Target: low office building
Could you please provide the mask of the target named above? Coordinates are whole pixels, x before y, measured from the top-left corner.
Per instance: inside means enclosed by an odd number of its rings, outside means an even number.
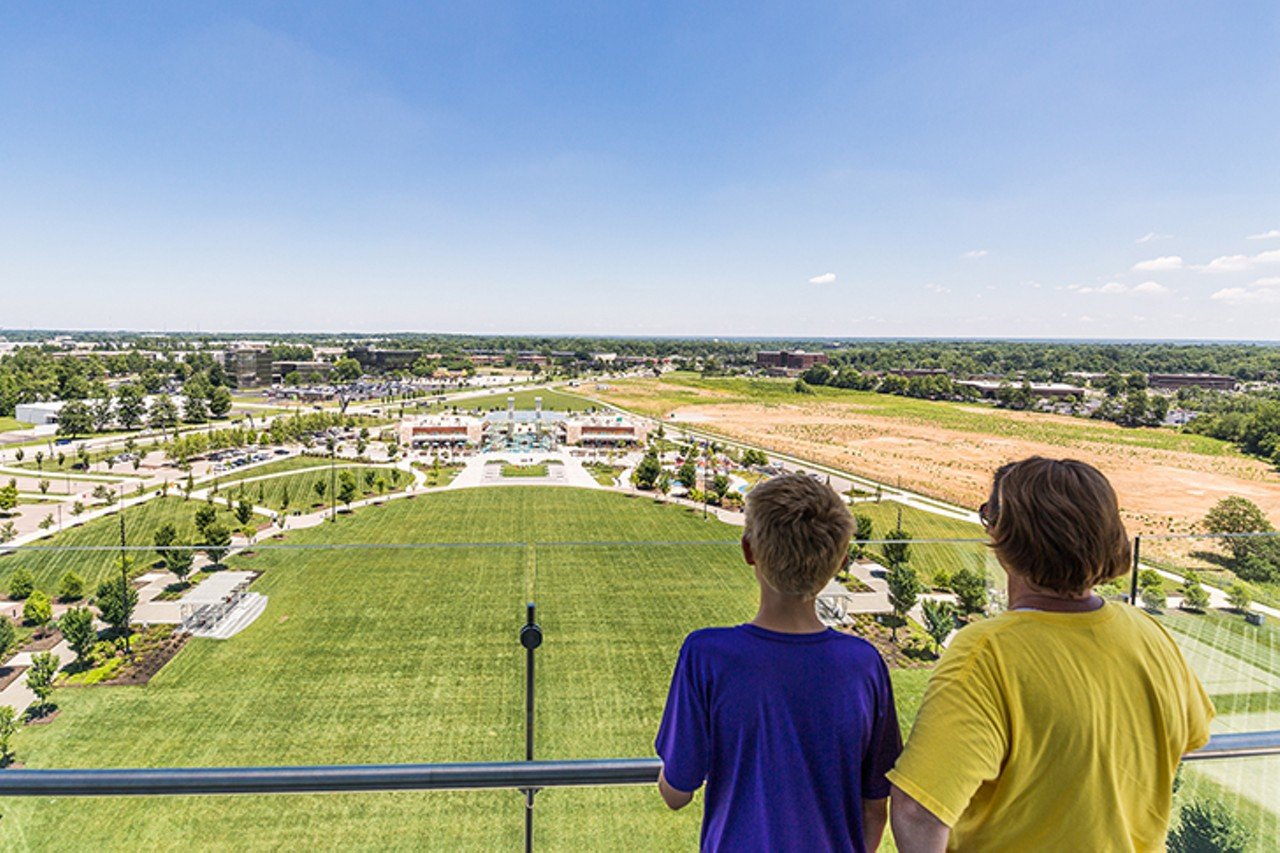
[[[1153,373],[1148,375],[1148,383],[1150,388],[1158,390],[1176,390],[1182,388],[1196,387],[1209,390],[1230,391],[1234,390],[1239,382],[1235,377],[1210,374],[1167,374]]]
[[[20,403],[16,405],[14,417],[18,421],[36,426],[41,426],[57,424],[59,413],[66,402],[59,400],[51,400],[28,403]]]
[[[447,447],[478,446],[484,437],[485,423],[483,419],[461,415],[430,415],[403,420],[399,427],[399,436],[401,444],[412,447]]]
[[[619,446],[642,445],[646,442],[649,431],[649,423],[619,415],[586,415],[569,418],[564,421],[565,443],[570,445],[589,446]]]
[[[789,351],[781,350],[779,351],[757,351],[756,356],[756,366],[761,368],[791,371],[804,371],[818,364],[827,364],[829,360],[828,355],[821,353],[811,353],[800,350]]]
[[[272,384],[273,372],[273,360],[269,349],[253,347],[242,347],[222,352],[221,361],[229,383],[235,388],[264,387]]]

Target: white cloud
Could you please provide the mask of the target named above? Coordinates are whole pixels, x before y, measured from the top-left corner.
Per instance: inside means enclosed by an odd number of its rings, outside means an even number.
[[[1258,279],[1252,284],[1257,287],[1269,287],[1280,286],[1280,276],[1275,276],[1271,277],[1266,277]]]
[[[1141,244],[1168,239],[1172,239],[1173,235],[1154,232],[1149,232],[1138,239],[1134,242]]]
[[[1232,255],[1228,256],[1219,256],[1200,268],[1206,272],[1216,273],[1223,272],[1238,272],[1246,270],[1252,265],[1253,259],[1245,255]]]
[[[1152,281],[1147,281],[1137,285],[1133,288],[1134,292],[1143,294],[1156,295],[1164,294],[1168,292],[1168,288],[1158,282]]]
[[[1126,292],[1128,289],[1123,283],[1112,281],[1098,288],[1098,292],[1106,294],[1116,294]]]
[[[1263,304],[1280,303],[1280,289],[1272,287],[1262,287],[1254,289],[1249,289],[1241,287],[1229,287],[1214,292],[1210,298],[1214,300],[1234,305]]]
[[[1179,256],[1162,256],[1149,260],[1140,262],[1135,264],[1132,269],[1135,271],[1164,271],[1181,269],[1183,266],[1183,259]]]
[[[1253,240],[1264,240],[1280,238],[1280,229],[1271,229],[1257,234],[1249,235],[1246,239]]]
[[[836,282],[836,273],[829,272],[811,278],[808,280],[810,284],[828,284]]]
[[[1256,266],[1276,263],[1280,263],[1280,250],[1268,250],[1252,256],[1244,255],[1238,255],[1221,256],[1198,268],[1204,272],[1217,273],[1230,273],[1246,271]]]
[[[975,249],[963,253],[961,257],[967,259],[975,259],[982,258],[988,255],[988,251],[985,249]]]
[[[927,283],[923,286],[925,290],[940,294],[950,293],[950,288],[934,283]]]

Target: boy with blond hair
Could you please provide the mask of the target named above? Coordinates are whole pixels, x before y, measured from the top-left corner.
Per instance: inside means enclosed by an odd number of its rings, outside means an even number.
[[[844,564],[854,526],[849,510],[830,487],[804,475],[783,475],[760,484],[748,496],[742,551],[747,564],[753,566],[760,591],[759,610],[750,623],[727,628],[705,628],[689,634],[680,650],[655,748],[663,763],[659,791],[672,810],[688,805],[697,789],[706,784],[700,847],[705,851],[863,851],[877,848],[886,823],[889,786],[886,776],[902,749],[888,671],[876,649],[864,640],[825,627],[816,615],[816,596]]]

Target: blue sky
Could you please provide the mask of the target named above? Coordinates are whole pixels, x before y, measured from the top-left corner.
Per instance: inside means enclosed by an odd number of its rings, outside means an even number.
[[[799,3],[599,4],[159,3],[5,4],[0,20],[0,327],[502,332],[828,336],[960,336],[1280,339],[1280,7],[1273,3]]]

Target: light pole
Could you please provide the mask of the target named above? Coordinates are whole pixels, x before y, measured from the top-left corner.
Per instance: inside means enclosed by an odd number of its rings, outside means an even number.
[[[330,476],[330,484],[331,512],[330,519],[331,523],[336,523],[336,450],[337,442],[336,437],[331,432],[329,440],[331,456]]]
[[[126,532],[124,513],[124,493],[122,484],[120,488],[121,494],[121,504],[118,512],[120,544],[121,587],[120,591],[122,611],[127,603],[129,590]],[[126,654],[132,659],[130,628],[127,618],[123,627],[125,636],[126,648]]]

